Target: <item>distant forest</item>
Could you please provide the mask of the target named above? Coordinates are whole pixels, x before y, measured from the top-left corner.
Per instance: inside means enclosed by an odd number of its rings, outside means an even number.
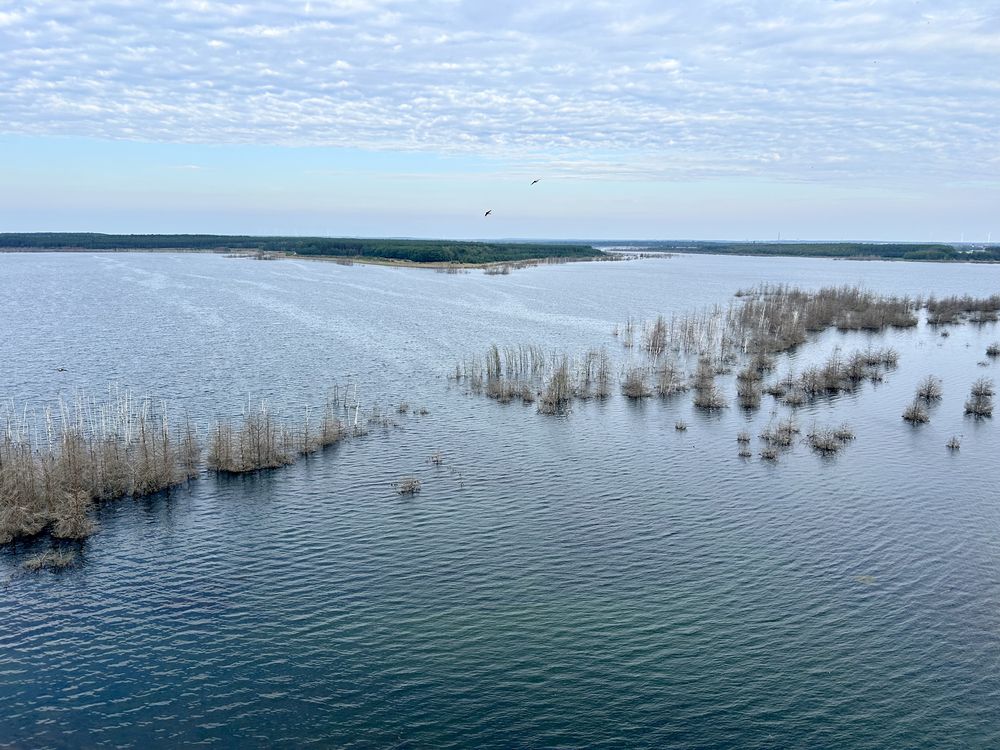
[[[373,239],[204,235],[117,235],[90,233],[0,233],[0,249],[15,250],[153,251],[158,250],[232,251],[290,253],[299,255],[398,260],[422,263],[467,263],[472,264],[521,261],[548,258],[574,259],[601,256],[601,252],[589,245],[556,243],[476,242],[433,240]]]
[[[947,244],[838,242],[823,243],[819,242],[765,242],[652,241],[648,242],[621,242],[636,249],[670,252],[747,255],[891,259],[925,261],[950,261],[977,262],[1000,261],[1000,245],[958,246]],[[612,243],[596,243],[601,247]]]
[[[685,253],[887,259],[926,261],[1000,262],[1000,245],[959,246],[946,244],[852,242],[800,242],[648,241],[602,241],[594,244],[558,242],[486,242],[431,240],[244,236],[180,234],[119,235],[90,233],[0,233],[0,250],[150,251],[154,250],[287,253],[308,256],[381,259],[425,263],[462,263],[473,264],[513,262],[546,258],[583,259],[602,255],[600,247]]]

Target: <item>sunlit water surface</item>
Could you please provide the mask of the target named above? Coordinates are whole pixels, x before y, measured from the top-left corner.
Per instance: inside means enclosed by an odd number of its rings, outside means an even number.
[[[181,254],[0,254],[0,397],[36,409],[82,391],[100,396],[113,383],[169,402],[171,411],[200,421],[241,413],[248,398],[289,415],[322,403],[331,384],[357,383],[364,405],[407,403],[430,411],[282,470],[230,480],[205,476],[171,493],[99,508],[100,532],[82,547],[82,564],[63,573],[21,574],[16,566],[45,540],[0,551],[0,650],[0,745],[21,748],[210,745],[225,747],[962,747],[1000,747],[1000,441],[994,421],[964,418],[962,406],[971,382],[1000,368],[978,365],[998,326],[956,326],[947,337],[926,326],[874,336],[828,332],[779,363],[779,373],[841,350],[892,345],[901,365],[877,385],[797,409],[799,425],[851,423],[858,436],[839,456],[823,458],[800,443],[774,463],[737,457],[736,431],[758,432],[776,416],[770,396],[758,412],[698,413],[688,395],[669,401],[578,403],[565,419],[469,395],[447,377],[457,360],[491,343],[530,343],[574,353],[600,344],[627,361],[611,329],[623,321],[729,303],[735,291],[765,281],[809,286],[849,283],[899,295],[1000,292],[1000,267],[695,256],[632,262],[547,266],[498,277],[290,260],[267,262]],[[941,376],[946,394],[927,425],[911,428],[899,418],[922,376]],[[421,494],[400,499],[389,485],[405,473],[423,480]],[[944,448],[951,435],[963,436],[959,453]],[[439,468],[427,461],[435,450],[446,458]],[[718,381],[733,396],[730,375]]]

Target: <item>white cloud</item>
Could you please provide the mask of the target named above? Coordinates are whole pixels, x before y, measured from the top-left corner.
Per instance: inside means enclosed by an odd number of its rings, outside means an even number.
[[[1000,12],[989,4],[964,0],[927,7],[904,0],[857,0],[819,4],[716,0],[664,9],[656,0],[609,2],[541,0],[520,11],[482,0],[318,0],[293,4],[269,0],[230,3],[205,0],[22,0],[14,10],[0,12],[0,132],[173,142],[320,145],[445,153],[468,152],[538,164],[573,165],[579,174],[676,177],[758,174],[787,179],[862,180],[993,178],[1000,130]]]

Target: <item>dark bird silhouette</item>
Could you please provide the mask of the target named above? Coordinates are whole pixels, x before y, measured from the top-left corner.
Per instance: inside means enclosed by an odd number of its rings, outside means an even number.
[[[539,179],[535,179],[529,184],[532,185],[533,185],[539,182],[540,181],[540,177]]]
[[[492,212],[492,209],[485,211],[484,217],[485,217],[489,216]]]

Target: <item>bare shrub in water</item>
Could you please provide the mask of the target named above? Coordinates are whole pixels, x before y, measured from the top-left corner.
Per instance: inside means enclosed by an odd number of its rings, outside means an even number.
[[[814,451],[824,454],[833,454],[839,452],[845,444],[854,438],[854,432],[848,425],[844,424],[836,428],[824,427],[814,427],[807,436],[807,442]]]
[[[971,389],[970,395],[965,404],[965,413],[972,416],[979,417],[992,417],[994,388],[993,381],[987,378],[980,378],[973,385]]]
[[[918,386],[917,393],[917,398],[928,402],[938,400],[942,398],[942,380],[929,374],[927,377],[922,380]]]
[[[929,413],[922,400],[918,397],[903,411],[902,418],[906,421],[912,424],[926,423],[930,421]]]

